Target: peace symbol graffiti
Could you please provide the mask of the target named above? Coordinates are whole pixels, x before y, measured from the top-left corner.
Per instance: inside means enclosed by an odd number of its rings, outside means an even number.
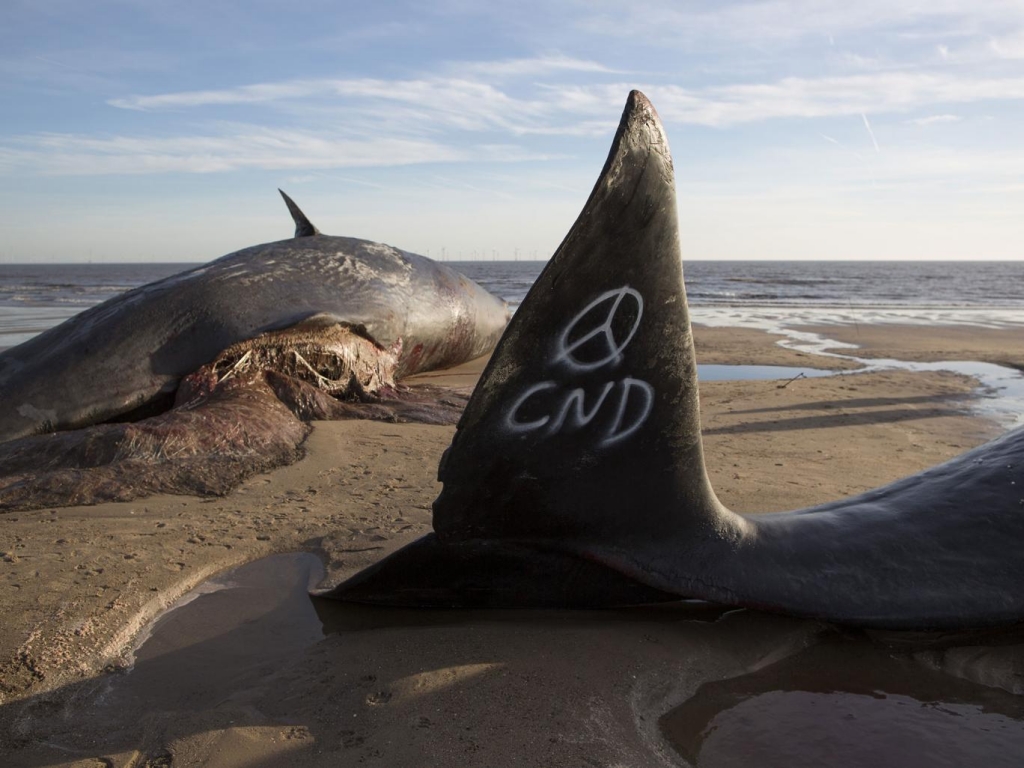
[[[576,315],[563,331],[558,340],[555,362],[563,362],[579,370],[592,370],[617,361],[621,358],[622,352],[630,342],[637,331],[643,314],[643,299],[640,293],[626,285],[601,294]],[[625,312],[632,309],[636,316],[623,337],[622,328],[617,329],[621,338],[616,337],[616,319],[620,312]],[[585,319],[589,319],[592,313],[602,321],[578,337],[574,335],[577,326]],[[588,352],[587,359],[580,359],[577,353],[585,347]],[[604,304],[608,304],[606,312],[593,312]],[[589,343],[599,338],[599,342],[593,344]]]

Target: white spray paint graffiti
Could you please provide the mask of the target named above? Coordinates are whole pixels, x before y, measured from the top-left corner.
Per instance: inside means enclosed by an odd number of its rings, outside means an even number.
[[[622,352],[635,335],[643,315],[643,298],[638,292],[627,286],[605,292],[591,302],[568,323],[559,338],[557,355],[554,361],[567,364],[578,370],[592,370],[607,364],[617,363],[621,360]],[[612,323],[624,300],[627,296],[632,298],[636,304],[636,317],[626,337],[620,342],[615,339],[612,328]],[[572,332],[582,319],[598,306],[609,301],[613,301],[604,321],[582,336],[571,343],[568,342]],[[579,360],[572,354],[598,335],[603,335],[607,352],[606,356],[593,361],[585,362]]]
[[[578,430],[590,424],[601,411],[606,402],[615,407],[598,445],[602,447],[618,442],[634,434],[647,419],[653,406],[654,388],[645,381],[627,376],[619,380],[607,380],[588,409],[585,389],[578,387],[567,390],[556,380],[545,380],[529,386],[519,395],[506,415],[506,426],[514,433],[524,433],[543,429],[548,436],[566,430]],[[551,364],[564,366],[574,373],[587,372],[604,367],[613,367],[622,361],[624,351],[635,335],[642,319],[644,303],[641,294],[627,285],[601,294],[575,315],[559,335]],[[546,392],[551,393],[546,399],[556,404],[549,412],[527,421],[520,420],[519,413],[530,400]],[[616,339],[613,326],[616,315],[627,301],[635,305],[635,318],[624,338]],[[606,302],[609,306],[603,321],[570,342],[579,323]],[[577,354],[585,345],[592,354],[599,346],[589,342],[599,338],[604,341],[604,349],[593,359],[580,359]],[[632,416],[627,420],[627,409],[633,403]]]

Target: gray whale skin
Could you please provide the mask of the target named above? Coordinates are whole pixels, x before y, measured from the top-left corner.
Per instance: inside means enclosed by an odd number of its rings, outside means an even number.
[[[246,248],[199,267],[132,290],[85,311],[22,344],[0,353],[0,442],[40,433],[77,428],[136,413],[146,415],[157,402],[168,406],[182,378],[207,364],[229,346],[278,329],[341,326],[351,329],[397,359],[394,374],[399,377],[421,371],[451,366],[488,353],[500,336],[509,316],[504,303],[461,274],[428,258],[369,241],[320,234],[288,196],[281,192],[296,224],[295,238]]]
[[[472,396],[438,473],[444,487],[433,507],[434,533],[400,550],[325,594],[357,602],[432,606],[604,606],[693,598],[869,627],[900,629],[972,628],[1024,620],[1024,429],[1019,429],[941,465],[856,497],[788,513],[744,515],[731,512],[718,501],[704,470],[695,360],[682,273],[672,165],[660,120],[644,95],[631,93],[607,161],[581,215],[509,324]]]

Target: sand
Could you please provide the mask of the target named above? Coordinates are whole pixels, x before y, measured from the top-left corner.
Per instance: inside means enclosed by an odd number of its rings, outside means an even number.
[[[937,361],[966,360],[989,362],[1020,369],[1024,367],[1024,330],[1018,326],[999,328],[988,328],[964,325],[935,325],[931,326],[886,324],[806,326],[800,328],[843,343],[857,345],[856,356],[863,358],[891,358],[908,361],[933,362]]]
[[[437,492],[436,467],[453,427],[347,421],[316,423],[299,462],[248,480],[224,498],[158,496],[138,501],[0,514],[0,588],[5,614],[0,630],[0,750],[4,765],[212,766],[333,765],[682,765],[657,732],[658,718],[690,696],[703,681],[743,674],[796,652],[832,629],[810,622],[745,612],[714,623],[686,611],[457,613],[430,620],[409,617],[337,633],[265,671],[263,681],[210,703],[177,704],[160,716],[128,711],[118,723],[89,720],[90,705],[115,670],[129,666],[140,633],[175,600],[219,571],[277,552],[308,551],[323,559],[327,587],[430,529],[430,505]],[[702,416],[710,477],[725,504],[739,512],[766,512],[804,506],[857,493],[945,460],[999,434],[999,427],[970,413],[974,381],[949,373],[848,372],[833,377],[797,380],[782,388],[773,381],[713,382],[701,386]],[[913,337],[921,328],[871,329],[871,349],[886,356],[911,350],[968,359],[990,359],[1007,339],[1003,330],[928,328],[925,342]],[[780,349],[765,332],[695,328],[701,362],[827,366],[835,362]],[[454,371],[420,378],[432,384],[470,388],[483,365],[477,361]],[[1024,348],[1007,346],[1000,360],[1024,364]]]

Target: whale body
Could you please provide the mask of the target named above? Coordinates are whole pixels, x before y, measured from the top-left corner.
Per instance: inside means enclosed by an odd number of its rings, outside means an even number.
[[[488,353],[500,336],[509,316],[503,302],[452,269],[427,258],[376,242],[321,234],[282,191],[296,224],[295,238],[249,247],[198,267],[127,292],[83,312],[20,345],[0,353],[0,442],[34,434],[75,428],[167,407],[181,379],[214,359],[225,348],[268,332],[294,327],[342,325],[397,355],[396,377],[453,365]]]
[[[474,392],[438,472],[444,487],[433,506],[433,532],[338,586],[328,596],[368,603],[447,606],[602,606],[692,598],[862,626],[901,629],[969,628],[1024,621],[1024,429],[1019,429],[941,465],[856,497],[785,513],[742,515],[730,511],[716,498],[705,469],[700,427],[696,364],[682,271],[672,163],[664,131],[651,103],[639,92],[631,93],[603,171],[580,216],[510,322]]]

